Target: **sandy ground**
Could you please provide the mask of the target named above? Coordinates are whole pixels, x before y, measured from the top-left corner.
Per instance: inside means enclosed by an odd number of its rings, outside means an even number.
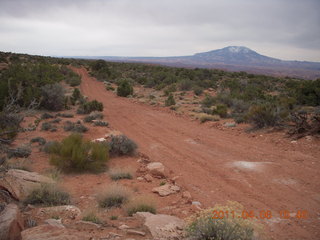
[[[105,90],[103,83],[97,81],[89,76],[85,69],[73,69],[82,76],[81,92],[92,99],[103,102],[105,118],[114,128],[119,130],[138,143],[140,151],[148,155],[152,161],[160,161],[165,165],[170,176],[179,176],[177,181],[179,185],[191,192],[194,199],[201,202],[206,208],[218,203],[224,203],[228,200],[237,201],[244,205],[247,211],[253,210],[257,217],[261,211],[271,210],[272,218],[268,220],[263,220],[266,224],[268,233],[272,239],[320,239],[320,204],[319,157],[320,151],[318,139],[302,140],[295,142],[284,138],[283,133],[256,133],[250,134],[234,130],[215,128],[215,124],[201,124],[196,121],[191,121],[188,117],[178,116],[171,110],[139,103],[136,100],[118,97],[113,93]],[[299,210],[306,210],[308,214],[308,219],[298,219],[294,217]],[[290,219],[281,219],[279,214],[280,210],[288,210],[291,214]]]

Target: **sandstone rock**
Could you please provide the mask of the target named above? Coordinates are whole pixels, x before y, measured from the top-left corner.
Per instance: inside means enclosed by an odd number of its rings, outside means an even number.
[[[174,216],[167,215],[161,214],[157,214],[157,215],[146,212],[139,212],[134,215],[134,216],[141,219],[145,220],[144,224],[148,229],[150,232],[154,240],[158,240],[162,239],[171,240],[183,239],[183,237],[184,221]]]
[[[146,174],[144,177],[144,179],[148,182],[152,182],[153,180],[152,176],[150,174]]]
[[[130,227],[124,224],[122,224],[122,225],[118,227],[118,229],[123,230],[129,229]]]
[[[14,204],[7,204],[0,214],[0,240],[16,240],[21,238],[21,232],[23,229],[23,222],[18,206]]]
[[[129,229],[125,232],[127,232],[127,234],[137,235],[144,236],[147,234],[144,232],[131,229]]]
[[[81,229],[84,230],[95,230],[101,228],[101,225],[91,222],[87,221],[81,221],[83,220],[76,222],[76,226]]]
[[[142,177],[137,177],[137,180],[140,181],[144,181],[144,178]]]
[[[58,216],[61,218],[65,218],[74,219],[78,218],[81,214],[81,210],[78,208],[74,206],[70,205],[66,205],[64,206],[60,206],[48,207],[36,209],[37,213],[36,211],[37,216],[49,216],[47,217],[54,216]]]
[[[168,195],[176,193],[180,191],[180,187],[179,187],[175,185],[169,184],[165,184],[165,185],[158,187],[153,188],[152,191],[153,192],[157,193],[161,196],[168,196]]]
[[[44,221],[45,223],[50,225],[54,227],[62,228],[66,228],[65,227],[62,223],[61,219],[48,219]]]
[[[225,128],[226,127],[231,127],[229,128],[233,127],[236,127],[236,123],[234,122],[228,122],[224,123]]]
[[[163,164],[159,162],[152,162],[147,165],[147,169],[153,176],[158,177],[164,177],[165,175],[165,169]]]
[[[186,200],[188,200],[186,201],[191,203],[192,197],[190,193],[191,192],[185,191],[182,193],[182,197]]]
[[[77,240],[90,239],[85,232],[81,232],[81,233],[75,230],[68,229],[64,229],[46,224],[47,225],[42,225],[24,230],[21,234],[22,236],[22,240]]]
[[[30,172],[22,170],[14,169],[10,169],[7,173],[6,172],[0,182],[0,188],[6,189],[15,199],[19,200],[23,200],[34,188],[39,186],[44,183],[54,183],[54,181],[50,178],[46,177],[34,172]]]

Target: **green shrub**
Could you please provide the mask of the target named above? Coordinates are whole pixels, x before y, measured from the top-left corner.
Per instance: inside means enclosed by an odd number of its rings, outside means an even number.
[[[216,101],[215,97],[207,95],[201,103],[203,108],[209,108],[214,105]]]
[[[42,149],[42,151],[43,151],[49,154],[56,152],[57,150],[60,146],[58,141],[50,141],[46,143]]]
[[[77,112],[79,114],[88,114],[94,111],[103,111],[103,105],[102,103],[97,101],[98,100],[94,100],[92,101],[83,103],[78,109]]]
[[[98,198],[99,206],[103,208],[119,207],[123,204],[127,202],[131,194],[131,191],[127,188],[121,185],[117,184],[111,184],[107,189],[98,195]]]
[[[88,128],[83,125],[80,123],[75,123],[68,121],[66,123],[65,121],[64,130],[66,131],[70,131],[79,133],[83,133],[89,130],[88,129]]]
[[[218,115],[223,118],[227,117],[228,112],[227,111],[228,109],[226,105],[220,104],[222,105],[217,105],[215,111],[214,109],[213,113]]]
[[[77,102],[77,101],[81,99],[82,97],[82,96],[79,89],[78,88],[74,88],[73,92],[71,96],[71,102],[74,106]]]
[[[242,215],[243,207],[239,204],[233,202],[229,202],[227,206],[223,206],[217,205],[213,208],[201,211],[201,212],[190,217],[187,222],[186,231],[190,239],[199,240],[207,239],[228,240],[253,240],[253,234],[255,229],[260,230],[260,226],[251,220],[245,219],[241,217]],[[216,214],[214,212],[220,213],[220,211],[230,213],[234,213],[235,217],[231,216],[215,219]]]
[[[247,116],[248,120],[254,127],[259,129],[259,128],[276,126],[280,124],[281,120],[279,112],[279,109],[269,104],[265,104],[261,105],[256,105],[252,106]]]
[[[41,129],[43,131],[53,131],[51,130],[55,131],[52,129],[56,129],[57,127],[49,122],[44,122],[43,124],[42,122]]]
[[[94,212],[90,212],[86,214],[82,219],[84,221],[92,222],[96,224],[102,224],[102,221],[98,218]]]
[[[195,95],[200,96],[203,92],[203,88],[199,87],[195,86],[197,87],[194,87],[194,93]]]
[[[94,120],[99,119],[103,119],[103,114],[99,112],[93,112],[91,113],[83,119],[85,123],[86,122],[92,122]]]
[[[29,141],[32,143],[36,143],[36,142],[40,144],[38,145],[45,145],[46,144],[46,140],[42,137],[37,137],[33,138]]]
[[[61,118],[58,118],[51,120],[50,123],[60,123],[62,119]]]
[[[61,190],[54,185],[52,184],[44,184],[39,187],[35,189],[28,195],[24,201],[25,204],[40,205],[49,206],[53,206],[66,205],[70,204],[70,197],[68,193]]]
[[[50,84],[46,85],[41,88],[42,99],[41,106],[46,109],[54,111],[58,111],[63,109],[64,107],[65,96],[64,95],[64,90],[62,86],[60,84],[56,83],[54,84]]]
[[[58,144],[51,147],[51,151],[52,155],[50,161],[50,163],[54,165],[59,169],[69,172],[79,172],[92,171],[97,172],[105,169],[105,165],[109,158],[108,152],[108,148],[104,145],[100,143],[97,143],[84,140],[81,135],[77,134],[72,134],[64,139]]]
[[[126,97],[130,95],[133,95],[133,88],[129,81],[127,79],[123,79],[119,81],[119,84],[117,90],[117,95],[122,97]]]
[[[108,122],[104,121],[99,121],[97,120],[93,122],[94,126],[98,126],[107,127],[109,125]]]
[[[72,87],[79,86],[81,83],[81,77],[78,75],[74,75],[76,76],[70,77],[69,78],[65,80],[67,84],[68,84]]]
[[[119,135],[117,136],[111,136],[111,140],[109,144],[110,148],[110,154],[113,155],[132,155],[135,151],[137,147],[137,144],[132,140],[127,137],[128,136],[123,135]]]
[[[61,113],[58,115],[56,116],[60,116],[66,118],[72,118],[75,116],[73,114],[69,113]]]
[[[23,116],[19,114],[14,113],[10,113],[0,112],[0,134],[1,138],[3,141],[4,142],[10,143],[12,140],[17,134],[20,128],[20,123],[22,122],[23,118]]]
[[[16,148],[12,149],[8,149],[7,152],[8,158],[16,157],[19,158],[26,158],[30,155],[32,151],[30,145],[25,144],[23,145],[22,145]]]
[[[43,113],[41,116],[41,118],[42,120],[52,118],[54,118],[54,116],[48,113]]]
[[[131,200],[125,205],[125,209],[128,215],[131,216],[137,212],[149,212],[155,214],[156,214],[156,204],[154,199],[150,196],[137,196]]]
[[[109,171],[109,176],[110,174],[111,179],[117,181],[115,180],[126,179],[132,179],[133,177],[133,170],[128,168],[114,168]]]
[[[169,94],[168,98],[165,100],[165,106],[171,106],[176,104],[175,100],[172,94]]]

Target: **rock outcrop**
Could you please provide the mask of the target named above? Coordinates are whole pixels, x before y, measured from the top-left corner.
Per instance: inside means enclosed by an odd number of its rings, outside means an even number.
[[[23,229],[23,222],[18,206],[14,204],[7,204],[0,214],[0,240],[17,240],[21,239],[21,232]]]
[[[153,162],[149,163],[146,167],[147,169],[150,173],[151,174],[155,177],[161,178],[165,177],[165,168],[163,164],[159,162]]]
[[[164,240],[162,239],[171,240],[175,240],[184,239],[184,235],[183,231],[184,227],[184,221],[174,216],[167,215],[161,214],[153,214],[146,212],[139,212],[134,215],[136,218],[144,220],[144,224],[150,232],[153,238],[153,240]]]
[[[165,185],[153,188],[152,191],[152,192],[157,193],[161,196],[164,197],[164,196],[168,196],[168,195],[176,193],[180,191],[180,187],[176,185],[169,184],[165,184]]]

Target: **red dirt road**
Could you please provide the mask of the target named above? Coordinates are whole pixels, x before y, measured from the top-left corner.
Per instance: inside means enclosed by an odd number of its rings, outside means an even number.
[[[112,127],[119,130],[138,143],[140,151],[148,155],[152,161],[160,161],[167,167],[170,176],[180,176],[177,184],[191,192],[194,200],[201,202],[204,207],[209,207],[217,203],[224,203],[228,200],[237,201],[244,205],[247,211],[253,210],[258,217],[261,210],[272,210],[272,219],[265,220],[268,234],[272,239],[320,239],[320,183],[319,175],[320,169],[318,140],[312,140],[313,148],[307,151],[296,144],[292,144],[286,140],[286,144],[278,144],[245,134],[236,134],[232,131],[225,131],[209,127],[155,107],[137,103],[130,99],[118,97],[113,93],[105,90],[103,83],[97,81],[89,76],[85,69],[73,69],[82,76],[81,90],[83,94],[90,98],[103,102],[105,117]],[[309,214],[309,219],[297,219],[293,217],[298,210],[307,210]],[[289,220],[279,219],[279,210],[289,210],[292,216]]]

